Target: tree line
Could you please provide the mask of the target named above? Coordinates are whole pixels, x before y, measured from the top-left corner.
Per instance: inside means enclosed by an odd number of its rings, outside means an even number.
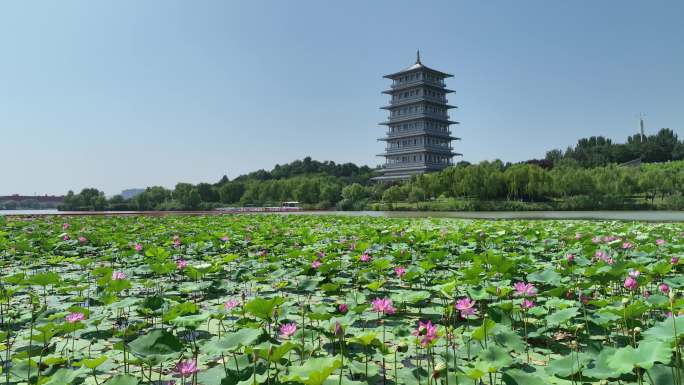
[[[582,167],[590,167],[601,166],[613,163],[621,164],[638,159],[646,163],[675,161],[684,159],[684,142],[679,140],[674,131],[668,128],[663,128],[655,134],[650,136],[637,134],[628,137],[625,143],[613,143],[611,139],[600,136],[580,139],[574,147],[568,147],[564,152],[558,149],[547,152],[545,158],[547,165],[556,163],[561,160],[572,160]]]
[[[225,176],[215,183],[178,183],[173,190],[158,186],[149,187],[131,199],[124,199],[120,194],[106,199],[104,193],[93,188],[85,189],[76,194],[69,190],[61,210],[208,210],[223,206],[278,205],[284,201],[299,201],[304,207],[350,209],[405,207],[399,203],[426,203],[422,206],[439,210],[441,206],[429,202],[457,201],[450,209],[524,208],[523,203],[541,208],[576,209],[646,207],[684,208],[684,199],[681,192],[684,185],[684,146],[671,129],[662,129],[657,134],[643,138],[639,135],[630,136],[625,144],[615,144],[603,137],[584,138],[564,152],[557,150],[549,151],[545,159],[535,159],[515,164],[499,161],[486,161],[475,164],[461,162],[440,172],[419,175],[406,182],[376,183],[370,181],[375,171],[367,166],[360,167],[350,163],[318,162],[308,157],[285,165],[276,165],[271,171],[259,170],[230,180]],[[482,205],[477,202],[516,202],[516,205]],[[634,166],[618,165],[638,158],[645,164]]]

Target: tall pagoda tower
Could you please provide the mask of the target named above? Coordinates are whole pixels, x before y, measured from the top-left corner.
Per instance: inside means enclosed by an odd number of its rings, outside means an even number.
[[[379,124],[387,126],[386,136],[377,140],[386,142],[385,153],[377,155],[385,158],[385,163],[380,171],[383,174],[372,179],[380,181],[388,181],[408,179],[416,174],[441,170],[453,164],[451,159],[459,154],[454,152],[450,142],[460,139],[451,136],[450,125],[459,123],[449,120],[448,110],[456,107],[448,104],[446,94],[454,92],[445,87],[445,79],[454,76],[449,74],[429,68],[421,63],[419,50],[418,50],[415,64],[399,72],[383,76],[393,81],[391,89],[382,92],[392,96],[389,105],[381,108],[389,111],[389,119]]]

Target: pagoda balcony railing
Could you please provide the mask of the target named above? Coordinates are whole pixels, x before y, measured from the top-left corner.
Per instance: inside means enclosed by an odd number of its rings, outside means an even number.
[[[434,102],[447,104],[448,103],[448,99],[444,98],[440,98],[428,97],[419,96],[417,97],[400,98],[396,99],[390,99],[389,103],[390,105],[399,104],[407,102],[420,101],[425,100]]]
[[[431,129],[413,129],[415,130],[397,131],[393,132],[389,131],[386,131],[385,134],[388,137],[394,137],[411,136],[427,134],[439,135],[446,136],[446,135],[451,136],[452,132],[450,130],[446,131],[442,131]]]
[[[408,118],[421,117],[430,117],[440,119],[446,119],[447,121],[451,117],[447,114],[440,114],[424,112],[420,112],[416,113],[409,114],[390,116],[389,118],[389,122],[403,120]]]
[[[395,82],[390,86],[393,88],[398,88],[407,86],[411,85],[415,85],[423,83],[436,85],[441,87],[445,87],[446,85],[444,81],[434,81],[423,79],[418,79],[416,80],[400,82]]]
[[[393,169],[413,167],[419,167],[429,165],[442,166],[446,167],[455,165],[452,161],[442,163],[438,162],[431,162],[424,161],[420,162],[407,162],[387,163],[383,164],[385,169]]]
[[[431,144],[423,145],[425,144],[418,144],[416,145],[405,146],[395,147],[386,147],[385,150],[386,153],[393,153],[406,151],[419,150],[427,149],[430,150],[442,150],[442,151],[446,150],[450,151],[453,150],[453,146],[443,146]]]

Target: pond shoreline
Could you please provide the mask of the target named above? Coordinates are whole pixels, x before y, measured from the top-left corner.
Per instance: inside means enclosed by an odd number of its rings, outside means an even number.
[[[479,212],[469,211],[342,211],[309,210],[276,212],[252,212],[204,211],[72,211],[43,210],[0,210],[0,216],[14,217],[19,216],[23,217],[60,216],[157,216],[180,215],[198,216],[205,215],[234,215],[257,214],[292,215],[330,215],[402,218],[445,218],[468,219],[506,220],[526,219],[531,220],[609,220],[659,222],[684,222],[684,211],[568,211],[483,211]]]

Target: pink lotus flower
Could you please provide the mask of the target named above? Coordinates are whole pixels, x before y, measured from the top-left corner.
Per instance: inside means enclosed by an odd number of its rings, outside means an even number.
[[[240,303],[238,300],[234,299],[230,299],[224,303],[224,309],[227,311],[229,311],[237,307]]]
[[[220,239],[224,242],[228,242],[229,241],[229,237],[228,236],[224,236]]]
[[[532,296],[536,295],[537,291],[536,287],[531,283],[518,282],[514,284],[515,293],[513,294],[516,296]]]
[[[281,325],[279,329],[280,337],[284,339],[288,339],[290,337],[296,332],[297,328],[297,327],[296,323],[292,322],[293,323],[288,323]]]
[[[175,368],[175,372],[179,375],[183,377],[187,377],[199,371],[198,369],[196,360],[183,360],[177,364]]]
[[[372,307],[373,311],[380,313],[387,314],[394,314],[397,310],[393,307],[392,300],[386,297],[382,299],[381,298],[377,298],[372,301]]]
[[[425,324],[420,320],[417,329],[412,332],[412,335],[422,338],[420,342],[422,347],[425,347],[438,338],[436,325],[434,325],[428,320]]]
[[[672,265],[673,264],[678,264],[679,260],[679,258],[677,257],[671,257],[670,261]]]
[[[343,314],[346,314],[348,311],[348,305],[343,303],[338,305],[338,311]]]
[[[577,232],[575,235],[575,239],[577,240],[581,239],[582,235],[581,233]]]
[[[179,236],[177,235],[176,234],[173,238],[173,246],[177,248],[181,246],[181,241]]]
[[[122,280],[126,278],[126,274],[122,272],[118,271],[116,271],[112,273],[112,280]]]
[[[137,242],[134,246],[135,251],[138,252],[142,251],[143,247],[142,244],[138,243]]]
[[[70,224],[68,223],[63,223],[62,228],[63,230],[67,230],[70,226]]]
[[[528,299],[524,299],[522,303],[521,304],[521,308],[524,310],[530,309],[534,307],[536,307],[535,306],[534,302]]]
[[[655,241],[657,245],[663,245],[667,242],[663,239],[658,239]]]
[[[648,290],[644,290],[643,294],[642,292],[643,297],[647,299],[648,298],[650,297],[650,292]]]
[[[631,249],[633,246],[633,244],[629,242],[623,242],[622,247],[624,249]]]
[[[567,262],[571,263],[575,260],[575,256],[572,254],[567,254],[566,257]]]
[[[317,259],[311,263],[311,267],[314,269],[318,269],[321,265],[321,261]]]
[[[659,286],[660,291],[665,294],[668,294],[670,291],[670,287],[665,283],[661,283]]]
[[[176,263],[177,267],[178,270],[182,270],[187,267],[187,261],[183,259],[178,259]]]
[[[396,266],[398,267],[395,267],[394,271],[397,277],[401,279],[406,273],[406,269],[400,266]]]
[[[85,318],[84,314],[79,312],[74,312],[76,313],[71,313],[66,316],[65,318],[66,322],[71,323],[75,323],[84,320]]]
[[[634,290],[638,287],[638,283],[636,279],[630,276],[625,280],[625,281],[623,285],[626,289],[633,290]]]
[[[81,236],[78,239],[79,243],[83,244],[87,242],[87,239],[85,237]]]
[[[589,297],[583,294],[581,295],[580,296],[580,302],[585,305],[588,304],[589,301]]]
[[[64,235],[62,239],[64,240],[62,241],[66,241],[70,240],[70,237],[68,235]]]
[[[359,257],[359,260],[362,262],[369,262],[371,258],[369,254],[365,253]]]
[[[466,297],[460,299],[455,303],[454,307],[460,311],[461,318],[466,318],[470,315],[474,315],[476,312],[475,306],[476,302]]]

